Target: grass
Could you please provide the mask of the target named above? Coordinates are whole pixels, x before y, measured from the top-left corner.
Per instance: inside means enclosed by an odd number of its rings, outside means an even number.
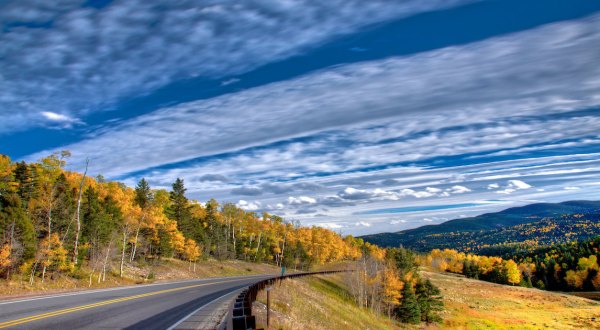
[[[322,276],[312,276],[293,280],[289,279],[273,286],[271,293],[271,329],[383,329],[400,329],[400,324],[385,317],[371,313],[369,310],[358,308],[351,299],[350,295],[341,280],[341,275],[326,275]],[[256,317],[258,327],[266,327],[266,292],[262,291],[258,296],[258,300],[253,307],[253,313]]]
[[[29,285],[28,276],[16,275],[9,280],[0,279],[0,298],[10,298],[48,293],[55,293],[93,288],[103,288],[166,281],[225,276],[235,276],[261,274],[279,274],[280,269],[271,265],[252,263],[234,260],[220,261],[212,259],[201,261],[196,264],[196,272],[191,271],[187,262],[175,259],[166,259],[157,265],[139,263],[126,265],[125,275],[122,279],[118,274],[118,269],[115,264],[106,274],[106,281],[98,283],[97,279],[98,271],[93,274],[91,288],[89,284],[91,269],[83,268],[70,275],[56,273],[52,278],[48,276],[43,284],[40,278],[36,278],[33,285]]]
[[[427,272],[422,272],[423,276],[431,279],[433,283],[440,288],[444,297],[445,309],[442,313],[443,323],[431,328],[456,329],[600,329],[600,303],[587,299],[567,294],[497,284],[470,279],[456,275]]]
[[[342,281],[340,275],[312,276],[294,280],[287,280],[274,286],[271,292],[271,329],[451,329],[600,329],[600,302],[569,294],[502,285],[470,279],[454,274],[444,274],[422,271],[422,276],[429,279],[441,289],[445,306],[441,314],[443,321],[438,324],[410,326],[390,320],[383,316],[374,314],[367,310],[356,307]],[[259,293],[258,299],[253,308],[259,327],[266,327],[266,292]]]

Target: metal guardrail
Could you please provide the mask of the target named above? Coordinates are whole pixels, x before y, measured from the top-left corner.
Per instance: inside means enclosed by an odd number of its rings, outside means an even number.
[[[346,272],[349,272],[353,270],[336,270],[334,271],[308,272],[306,273],[296,273],[288,275],[274,277],[272,278],[260,281],[251,285],[239,294],[231,305],[227,316],[221,329],[232,330],[241,330],[256,329],[256,321],[255,316],[252,315],[252,303],[256,301],[256,297],[260,291],[284,279],[290,278],[294,278],[312,275],[319,275]]]

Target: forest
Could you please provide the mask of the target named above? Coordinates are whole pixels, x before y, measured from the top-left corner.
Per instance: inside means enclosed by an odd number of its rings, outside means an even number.
[[[503,284],[516,285],[556,291],[600,291],[600,266],[598,262],[600,255],[599,247],[600,243],[600,236],[595,238],[579,242],[574,242],[536,249],[515,251],[513,254],[507,253],[503,257],[495,256],[485,256],[461,252],[450,249],[435,249],[421,258],[421,262],[438,270],[461,274],[469,277]]]
[[[166,258],[176,258],[188,262],[192,270],[200,259],[233,260],[268,263],[294,270],[307,270],[316,265],[345,261],[357,268],[347,279],[357,305],[408,323],[436,322],[441,305],[439,291],[432,283],[419,277],[415,255],[405,249],[383,249],[352,236],[343,237],[333,231],[318,227],[304,227],[272,214],[247,212],[230,203],[220,204],[214,199],[201,203],[187,198],[184,180],[177,177],[170,191],[152,188],[146,180],[141,179],[134,188],[99,177],[87,177],[87,167],[83,174],[65,170],[70,153],[65,151],[53,154],[34,163],[14,162],[0,154],[0,278],[36,283],[51,280],[57,275],[93,279],[104,281],[108,273],[120,277],[126,276],[126,265],[138,262],[159,263]]]
[[[530,251],[534,249],[563,244],[575,241],[581,241],[600,235],[600,214],[596,213],[578,214],[566,214],[555,217],[547,217],[537,221],[497,229],[465,232],[452,232],[441,234],[434,234],[422,239],[427,240],[427,244],[439,249],[452,248],[464,252],[487,255],[497,255],[501,256],[519,251]]]

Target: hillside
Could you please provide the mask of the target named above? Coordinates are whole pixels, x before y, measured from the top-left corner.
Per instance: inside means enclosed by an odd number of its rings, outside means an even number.
[[[275,329],[351,329],[402,329],[410,326],[389,319],[385,316],[376,314],[365,308],[359,308],[353,301],[349,289],[345,286],[342,275],[327,275],[285,280],[281,283],[273,286],[271,293],[271,303],[270,328]],[[260,291],[257,302],[253,304],[253,314],[257,317],[257,326],[266,328],[266,291]]]
[[[397,323],[372,313],[367,309],[358,308],[350,302],[349,294],[340,275],[288,280],[279,285],[274,286],[271,292],[271,326],[275,329],[395,329],[436,329],[440,328],[463,329],[592,329],[600,317],[600,303],[587,299],[566,294],[490,283],[471,279],[456,275],[422,271],[420,275],[429,279],[441,289],[445,308],[441,313],[442,323],[417,326]],[[263,290],[254,305],[253,312],[260,326],[266,326],[266,295]]]
[[[441,289],[444,298],[445,310],[442,314],[443,319],[442,328],[465,329],[591,329],[597,327],[600,316],[600,303],[591,300],[570,295],[533,289],[496,284],[470,279],[455,275],[427,272],[422,272],[423,276],[429,279]]]
[[[526,242],[530,240],[540,240],[542,245],[560,243],[567,239],[571,240],[588,238],[599,234],[598,222],[600,213],[600,201],[569,201],[560,203],[541,203],[506,209],[500,212],[483,214],[475,217],[451,220],[438,225],[430,225],[393,233],[385,233],[362,236],[365,241],[382,246],[397,246],[401,245],[421,251],[426,251],[436,248],[444,248],[448,247],[460,250],[479,252],[480,248],[502,242],[515,243]],[[544,231],[534,230],[539,227],[552,228],[543,235],[539,235]],[[585,214],[584,219],[574,214]]]

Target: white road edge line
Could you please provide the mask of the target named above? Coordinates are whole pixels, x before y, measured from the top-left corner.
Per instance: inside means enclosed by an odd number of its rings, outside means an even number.
[[[204,282],[214,280],[230,279],[241,278],[268,276],[273,276],[270,274],[263,274],[261,275],[240,276],[222,277],[207,278],[201,279],[196,279],[180,281],[160,283],[149,284],[128,286],[122,287],[118,287],[105,289],[89,290],[78,292],[69,293],[57,295],[44,296],[40,296],[32,298],[20,300],[13,300],[2,302],[0,300],[0,305],[12,304],[17,303],[56,298],[89,294],[114,291],[127,289],[142,288],[150,287],[155,286],[177,284],[193,282]]]
[[[184,317],[174,324],[165,330],[173,330],[182,323],[189,318],[207,306],[215,302],[240,291],[243,289],[238,289],[223,295],[203,305]]]

